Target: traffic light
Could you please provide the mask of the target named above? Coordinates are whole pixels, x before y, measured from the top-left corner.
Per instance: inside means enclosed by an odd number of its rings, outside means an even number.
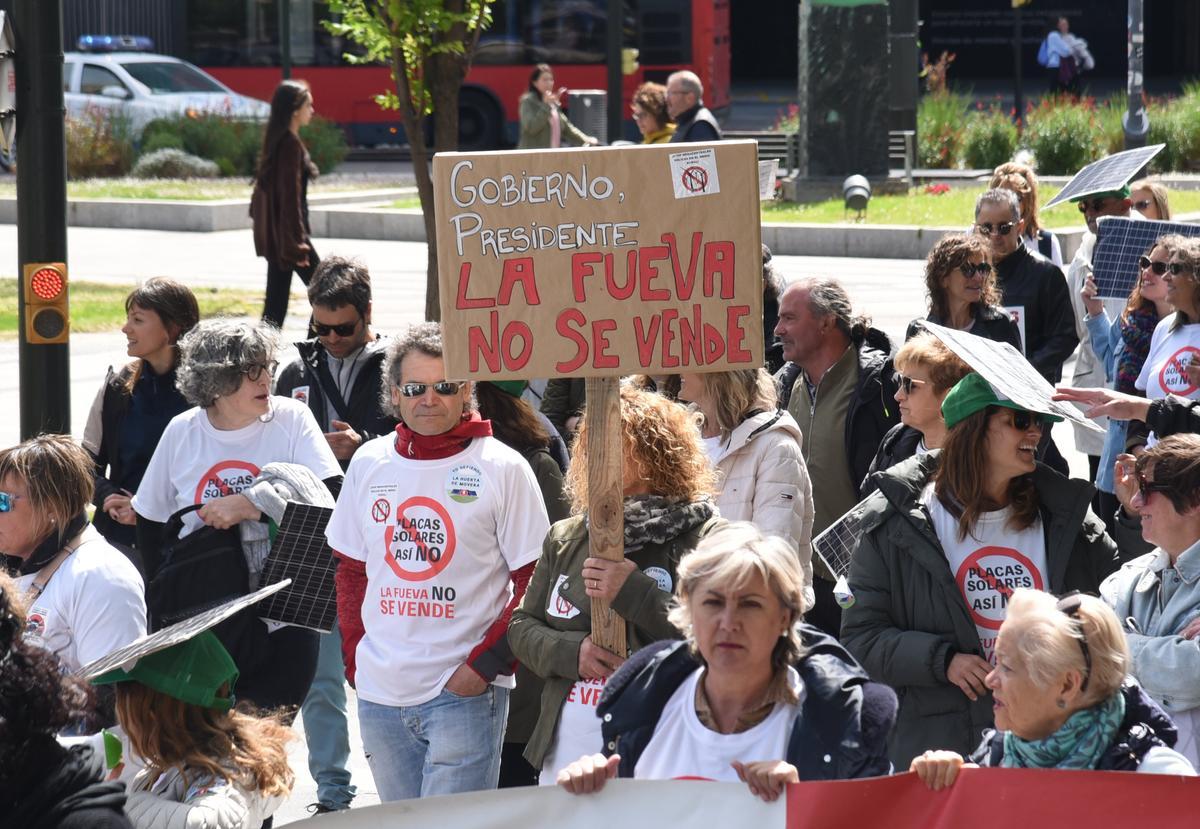
[[[69,316],[67,267],[65,263],[29,263],[24,266],[24,316],[26,341],[31,344],[54,344],[69,342]]]
[[[622,74],[627,76],[635,74],[639,68],[638,60],[639,54],[639,49],[626,47],[621,50],[621,56]]]

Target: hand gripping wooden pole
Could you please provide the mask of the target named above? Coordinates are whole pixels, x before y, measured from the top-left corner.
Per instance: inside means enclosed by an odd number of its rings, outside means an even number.
[[[585,416],[587,420],[589,547],[590,556],[617,561],[624,559],[623,498],[623,464],[622,429],[618,378],[587,378],[586,383],[586,401]],[[591,602],[592,626],[592,639],[595,644],[622,657],[627,655],[625,621],[613,611],[606,601],[594,598]]]

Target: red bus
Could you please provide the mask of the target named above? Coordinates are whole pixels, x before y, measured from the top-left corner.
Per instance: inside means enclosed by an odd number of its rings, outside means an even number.
[[[554,67],[557,83],[572,89],[605,89],[607,80],[606,54],[607,0],[498,0],[492,5],[493,23],[481,36],[479,47],[460,97],[460,148],[487,149],[515,144],[518,130],[518,104],[534,64],[544,62]],[[623,97],[627,105],[636,87],[646,80],[664,83],[668,74],[679,69],[692,69],[703,81],[706,105],[719,114],[730,102],[730,0],[626,0],[625,45],[640,50],[638,72],[624,78]],[[169,51],[200,66],[238,92],[268,101],[281,76],[277,0],[178,0],[177,17]],[[320,0],[290,0],[292,76],[305,78],[312,85],[317,112],[343,125],[352,143],[366,146],[397,143],[402,135],[398,113],[381,110],[372,98],[392,83],[385,66],[348,66],[340,56],[355,49],[353,44],[329,34],[322,24],[330,13]],[[626,114],[625,137],[639,138]]]

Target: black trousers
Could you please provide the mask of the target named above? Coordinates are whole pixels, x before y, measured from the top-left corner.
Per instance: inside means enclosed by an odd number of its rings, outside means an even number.
[[[293,271],[299,276],[304,285],[308,285],[320,259],[314,248],[309,251],[309,265],[292,267],[283,266],[268,259],[266,294],[262,319],[281,328],[287,311]],[[311,249],[311,239],[308,243]]]
[[[234,687],[236,699],[250,702],[258,709],[267,711],[284,708],[286,720],[290,723],[299,707],[305,699],[316,672],[319,647],[320,634],[315,631],[292,626],[286,626],[268,636],[269,644],[264,658],[242,672]]]

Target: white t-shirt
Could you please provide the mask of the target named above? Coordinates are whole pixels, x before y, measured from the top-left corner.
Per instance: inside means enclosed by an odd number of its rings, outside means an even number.
[[[759,724],[743,732],[731,734],[721,734],[706,727],[697,716],[695,709],[696,686],[705,669],[699,668],[679,686],[668,701],[650,739],[636,764],[634,778],[660,780],[688,778],[735,782],[739,779],[731,763],[786,759],[787,745],[799,712],[799,705],[777,703],[773,711]],[[788,682],[802,703],[804,691],[798,672],[789,667]]]
[[[434,698],[486,634],[512,596],[510,573],[538,559],[549,524],[543,500],[532,470],[522,456],[493,437],[477,438],[464,451],[443,460],[416,460],[403,457],[395,450],[395,435],[386,435],[365,443],[354,456],[326,533],[331,548],[347,557],[365,562],[368,582],[361,613],[366,632],[356,648],[358,696],[388,706],[414,706]],[[515,683],[512,675],[500,675],[493,684],[511,688]]]
[[[1136,388],[1145,392],[1147,398],[1154,400],[1165,398],[1169,393],[1192,399],[1200,399],[1200,386],[1192,385],[1185,370],[1200,352],[1200,323],[1185,325],[1173,332],[1170,329],[1175,317],[1173,313],[1159,321],[1153,334],[1148,356],[1135,383]],[[1155,442],[1152,434],[1149,446]]]
[[[95,528],[90,525],[85,528],[81,545],[63,561],[46,586],[44,592],[32,602],[27,615],[25,639],[58,654],[65,670],[74,673],[84,666],[145,635],[147,614],[143,581],[133,564],[120,552],[107,543]],[[17,588],[25,595],[38,574],[31,573],[17,578]]]
[[[544,759],[539,779],[539,785],[555,785],[557,773],[561,768],[585,755],[602,752],[603,742],[600,720],[595,712],[606,684],[606,679],[578,680],[568,693],[561,710],[554,741]],[[554,602],[557,589],[551,593]]]
[[[309,409],[302,402],[285,397],[271,396],[272,416],[236,430],[217,430],[204,410],[196,406],[174,417],[164,431],[132,503],[137,514],[162,523],[181,508],[238,493],[249,486],[267,463],[291,463],[306,466],[321,480],[342,475],[342,470]],[[202,523],[193,513],[184,517],[185,534],[198,529]]]
[[[965,539],[959,541],[957,519],[940,503],[931,484],[922,492],[921,501],[929,512],[936,533],[977,630],[985,658],[994,665],[996,636],[1005,617],[1008,598],[1015,588],[1048,589],[1047,563],[1044,532],[1040,515],[1029,528],[1018,531],[1008,527],[1011,508],[982,513]]]

